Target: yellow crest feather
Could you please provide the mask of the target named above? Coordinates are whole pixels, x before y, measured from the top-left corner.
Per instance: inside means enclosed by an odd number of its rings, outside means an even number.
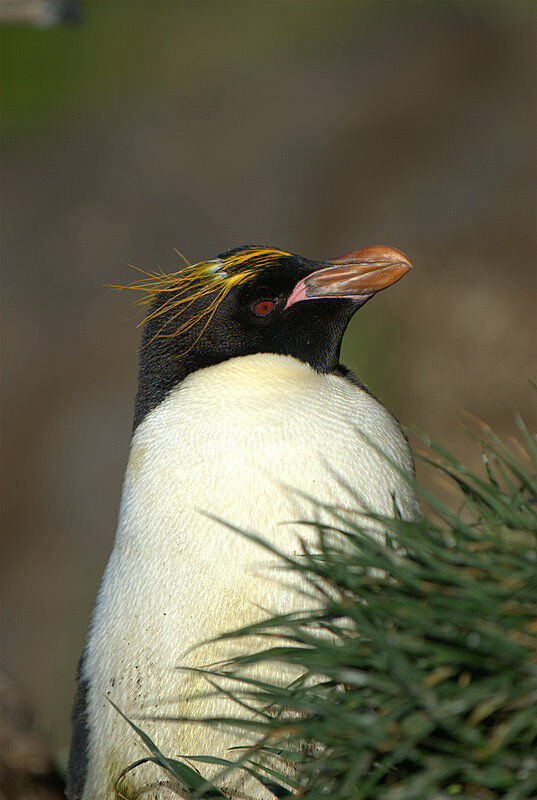
[[[169,296],[139,322],[139,326],[166,313],[167,319],[152,338],[177,336],[193,327],[205,318],[205,323],[196,340],[200,338],[221,302],[234,287],[249,280],[281,258],[291,256],[288,252],[277,249],[264,247],[252,247],[239,250],[226,257],[214,259],[192,265],[180,254],[187,265],[175,273],[152,272],[130,265],[146,277],[127,285],[111,287],[118,289],[128,289],[140,292],[144,294],[137,302],[144,304],[152,304],[157,296],[169,292]],[[180,321],[173,333],[163,333],[163,329],[175,320],[185,314],[194,303],[204,296],[208,299],[206,306]],[[168,313],[176,310],[176,313],[168,318]]]

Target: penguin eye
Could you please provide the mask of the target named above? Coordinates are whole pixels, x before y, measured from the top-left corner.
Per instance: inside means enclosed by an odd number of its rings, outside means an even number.
[[[276,302],[272,300],[262,300],[253,305],[252,309],[254,313],[258,316],[265,316],[271,312],[275,306]]]

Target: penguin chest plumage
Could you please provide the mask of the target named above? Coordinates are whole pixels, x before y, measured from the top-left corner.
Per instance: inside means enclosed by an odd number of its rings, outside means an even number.
[[[365,390],[334,374],[322,374],[293,357],[270,354],[241,356],[191,373],[148,414],[134,433],[125,479],[116,541],[98,594],[83,665],[82,679],[87,683],[88,766],[82,797],[113,797],[113,783],[123,768],[147,754],[144,747],[105,698],[109,697],[124,713],[145,728],[167,755],[210,754],[226,757],[230,746],[246,739],[198,725],[151,719],[155,717],[200,717],[237,713],[227,699],[208,693],[202,677],[177,667],[208,665],[236,651],[229,642],[193,647],[219,633],[248,624],[267,615],[298,609],[301,602],[266,551],[228,526],[258,533],[283,552],[299,553],[299,536],[314,538],[315,531],[295,521],[322,519],[322,514],[309,497],[330,504],[367,508],[381,514],[393,515],[394,497],[403,516],[411,519],[418,512],[414,493],[399,472],[382,456],[383,452],[407,474],[412,474],[412,459],[405,439],[391,414]],[[132,773],[133,786],[152,785],[154,794],[158,774],[153,766]],[[166,797],[163,787],[156,796]]]

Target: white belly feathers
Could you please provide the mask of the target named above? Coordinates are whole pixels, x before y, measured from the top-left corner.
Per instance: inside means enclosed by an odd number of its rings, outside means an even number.
[[[368,508],[382,514],[393,515],[393,494],[404,517],[414,517],[418,511],[414,493],[369,441],[410,474],[413,466],[407,443],[390,413],[363,390],[338,376],[316,373],[311,367],[290,357],[264,354],[236,358],[192,373],[145,418],[133,436],[114,547],[97,598],[84,665],[84,677],[88,680],[89,764],[83,797],[113,798],[113,781],[124,768],[148,752],[104,697],[108,697],[149,733],[166,755],[209,753],[229,758],[227,748],[239,741],[234,735],[199,725],[141,720],[140,716],[196,716],[237,714],[237,707],[221,698],[191,696],[209,688],[198,675],[175,669],[180,665],[205,665],[236,651],[237,644],[224,643],[188,650],[221,632],[252,622],[266,613],[289,612],[303,603],[279,582],[289,579],[271,567],[269,553],[209,516],[259,534],[286,552],[299,552],[297,534],[314,538],[314,530],[290,522],[319,517],[317,508],[292,488],[325,502],[354,507],[357,500],[346,493],[336,476],[341,476]],[[126,786],[137,787],[167,776],[148,765],[128,775]],[[154,787],[151,796],[166,797],[166,789]]]

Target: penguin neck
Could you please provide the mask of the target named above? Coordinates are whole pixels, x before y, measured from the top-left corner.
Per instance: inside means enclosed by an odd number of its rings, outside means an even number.
[[[140,357],[138,388],[135,403],[133,432],[149,413],[161,403],[168,394],[194,372],[245,355],[254,355],[248,351],[235,353],[226,358],[215,352],[204,352],[200,359],[200,352],[179,356],[171,350],[170,340],[159,340],[148,343],[142,342]],[[342,367],[339,362],[341,339],[322,352],[313,342],[310,348],[303,348],[300,353],[284,352],[273,354],[290,356],[300,362],[306,364],[319,373],[330,373],[341,374]]]
[[[179,356],[172,351],[169,342],[157,340],[153,342],[142,342],[141,346],[137,395],[136,393],[133,427],[133,433],[146,416],[163,401],[166,396],[190,374],[203,367],[207,367],[218,363],[218,359],[212,360],[207,358],[205,363],[196,365],[188,355]]]

